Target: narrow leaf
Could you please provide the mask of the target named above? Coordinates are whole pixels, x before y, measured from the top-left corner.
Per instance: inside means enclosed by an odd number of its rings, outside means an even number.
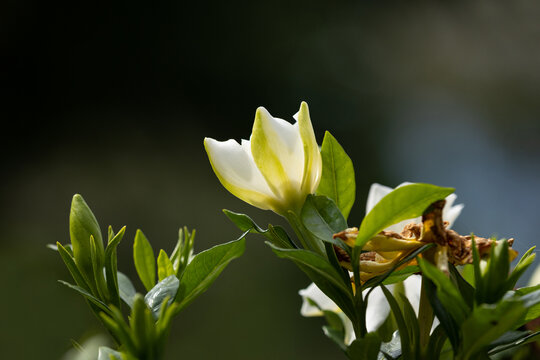
[[[437,287],[437,296],[445,308],[452,316],[459,325],[464,322],[471,310],[461,295],[458,288],[454,284],[445,274],[430,263],[423,259],[418,259],[419,265],[422,270],[423,275],[429,278]]]
[[[134,261],[136,269],[140,279],[148,292],[153,288],[156,282],[155,283],[156,274],[154,253],[151,245],[144,234],[141,230],[137,230],[135,237],[133,249],[134,253]]]

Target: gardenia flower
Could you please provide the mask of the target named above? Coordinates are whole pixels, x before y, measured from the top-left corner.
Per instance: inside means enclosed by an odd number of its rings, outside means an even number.
[[[292,124],[282,119],[274,118],[263,106],[257,109],[250,140],[243,140],[239,143],[232,139],[222,142],[209,138],[203,140],[212,168],[223,186],[236,197],[258,208],[272,211],[285,216],[289,210],[299,213],[307,195],[315,192],[320,181],[322,170],[322,159],[315,137],[307,104],[302,102],[298,113],[294,116],[296,123]]]
[[[319,289],[314,283],[299,292],[303,299],[303,304],[301,310],[302,316],[322,316],[321,310],[327,310],[335,312],[342,318],[345,330],[345,344],[350,344],[354,339],[354,333],[347,333],[348,329],[352,329],[352,324],[338,306]],[[368,332],[377,330],[387,318],[390,311],[389,305],[380,287],[373,289],[368,300],[368,306],[366,312],[366,327]],[[410,275],[403,283],[405,294],[418,315],[420,298],[421,284],[421,275]],[[385,196],[394,189],[376,183],[371,185],[366,206],[366,215]],[[448,228],[454,223],[463,208],[463,204],[453,205],[457,197],[454,193],[447,197],[443,212],[443,220],[448,223]],[[422,219],[418,218],[405,220],[389,227],[384,231],[400,233],[406,225],[413,223],[421,223]],[[392,284],[386,287],[392,292],[394,287]],[[318,308],[312,305],[307,299],[318,305]],[[398,187],[410,184],[406,182],[399,185]],[[434,320],[434,326],[438,323],[437,319]],[[364,290],[363,295],[365,296],[368,290]],[[367,265],[368,261],[363,263]]]

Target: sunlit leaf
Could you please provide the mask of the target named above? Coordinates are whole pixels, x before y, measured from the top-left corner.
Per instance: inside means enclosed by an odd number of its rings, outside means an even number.
[[[156,273],[155,256],[151,245],[144,234],[141,230],[137,230],[135,237],[133,249],[133,253],[135,266],[140,279],[148,292],[155,286]]]
[[[355,181],[355,175],[352,161],[334,137],[327,131],[325,134],[321,148],[321,154],[323,165],[322,176],[318,187],[316,191],[317,195],[323,195],[333,200],[345,218],[347,218],[354,203],[356,190]]]

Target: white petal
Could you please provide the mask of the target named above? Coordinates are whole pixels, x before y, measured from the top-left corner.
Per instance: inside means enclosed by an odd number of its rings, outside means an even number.
[[[411,304],[417,315],[418,315],[420,299],[421,289],[421,281],[422,283],[421,275],[411,275],[405,280],[403,282],[405,294]]]
[[[392,188],[376,183],[375,183],[371,185],[368,195],[366,206],[366,214],[368,214],[377,203],[385,196],[393,190]]]
[[[209,138],[205,138],[204,144],[214,171],[224,186],[233,194],[243,200],[253,205],[263,209],[270,209],[269,205],[266,198],[272,198],[273,194],[262,175],[256,166],[249,150],[249,141],[243,140],[241,145],[233,139],[222,142]]]
[[[445,198],[445,202],[446,201],[443,211],[447,211],[450,209],[457,198],[457,195],[454,193],[453,193],[449,195]]]
[[[443,219],[444,221],[448,221],[449,223],[448,227],[451,228],[464,207],[463,203],[458,205],[454,206],[451,209],[445,213],[443,211]]]
[[[366,328],[368,332],[376,331],[384,322],[388,316],[390,312],[390,308],[385,296],[380,287],[376,287],[371,293],[368,299],[368,304],[366,312]],[[391,291],[393,291],[393,284],[386,287]],[[363,291],[364,296],[367,294],[368,290]]]
[[[344,344],[349,345],[356,339],[354,330],[353,325],[349,318],[342,312],[338,313],[338,315],[341,319],[344,327]]]
[[[321,310],[326,310],[336,312],[341,312],[338,306],[326,295],[312,282],[308,287],[299,291],[299,293],[303,299],[303,303],[301,309],[301,315],[306,317],[317,316],[322,316],[323,314]],[[318,305],[318,307],[311,305],[306,299],[308,298],[314,302]]]

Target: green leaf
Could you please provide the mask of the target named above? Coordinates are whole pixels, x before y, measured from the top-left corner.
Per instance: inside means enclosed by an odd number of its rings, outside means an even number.
[[[359,338],[352,342],[349,346],[347,350],[347,354],[350,359],[359,360],[376,360],[378,355],[381,344],[381,340],[376,333],[369,333],[363,338]]]
[[[437,286],[437,296],[440,301],[446,310],[451,314],[455,321],[459,324],[463,323],[469,314],[471,310],[461,295],[458,288],[454,284],[443,272],[427,261],[419,258],[418,260],[419,265],[422,270],[423,275],[430,279]]]
[[[350,251],[348,246],[339,238],[334,239],[333,234],[337,233],[347,228],[347,222],[333,200],[325,196],[320,196],[308,195],[301,212],[301,221],[311,235],[323,241],[331,243],[340,247],[348,252]]]
[[[519,297],[519,298],[524,304],[524,306],[527,310],[523,320],[520,325],[522,325],[527,322],[531,321],[540,317],[540,290],[536,290]]]
[[[484,281],[482,276],[482,272],[480,266],[480,258],[475,239],[474,235],[471,235],[471,245],[473,257],[473,266],[475,290],[475,299],[477,304],[483,303],[483,295],[485,291],[484,289],[485,287]]]
[[[76,291],[80,294],[82,295],[88,300],[99,308],[104,312],[106,313],[110,313],[110,308],[103,302],[94,296],[86,290],[80,287],[61,280],[58,280],[60,283]]]
[[[175,297],[177,295],[180,283],[178,279],[175,275],[170,275],[161,281],[152,288],[145,296],[145,301],[148,306],[152,311],[152,312],[156,320],[158,318],[160,309],[165,298],[169,298],[171,302]]]
[[[423,277],[422,281],[425,287],[426,293],[435,315],[440,321],[440,326],[442,326],[451,344],[455,353],[459,349],[460,341],[459,329],[458,325],[451,315],[446,309],[439,298],[437,292],[437,287],[432,280],[427,277]],[[440,357],[443,357],[442,353]]]
[[[317,195],[323,195],[333,200],[345,218],[347,218],[354,203],[356,190],[355,181],[355,175],[353,165],[351,160],[344,150],[334,137],[327,131],[325,134],[321,148],[321,154],[323,166],[321,181],[316,191]]]
[[[408,345],[411,349],[413,354],[418,354],[419,348],[419,338],[420,334],[419,323],[414,310],[407,297],[404,294],[400,293],[398,295],[400,298],[402,314],[405,321],[407,325],[408,337],[410,342]]]
[[[171,255],[170,260],[172,264],[177,277],[181,277],[181,275],[192,257],[195,237],[196,231],[194,230],[190,233],[187,227],[183,227],[185,228],[179,230],[178,241],[176,246]]]
[[[469,308],[473,309],[475,297],[475,289],[464,279],[456,268],[453,264],[449,263],[449,267],[451,279],[456,285],[463,298],[467,304]]]
[[[404,281],[405,280],[410,276],[421,271],[420,270],[419,266],[415,265],[410,265],[400,270],[392,271],[390,275],[381,283],[384,285],[389,285]]]
[[[153,345],[155,338],[153,313],[147,306],[144,299],[141,294],[137,294],[135,298],[129,321],[130,321],[130,326],[132,330],[132,336],[140,358],[153,358]]]
[[[438,325],[432,332],[429,339],[428,347],[426,353],[426,359],[439,359],[441,351],[447,338],[447,336],[442,325]]]
[[[108,292],[104,277],[104,256],[99,257],[98,252],[98,246],[93,236],[91,234],[90,239],[90,244],[91,256],[93,268],[93,278],[94,278],[97,291],[97,295],[104,300],[108,298]]]
[[[398,327],[401,340],[402,348],[402,356],[403,360],[413,359],[413,352],[411,348],[412,343],[410,338],[407,324],[400,308],[396,300],[389,290],[383,285],[380,286],[388,302],[395,319]]]
[[[112,306],[109,314],[102,313],[98,314],[102,321],[109,330],[114,336],[119,344],[122,344],[122,348],[123,354],[133,354],[134,358],[138,358],[138,350],[136,346],[134,341],[133,334],[129,326],[124,319],[123,315],[118,308]]]
[[[68,250],[58,242],[57,242],[56,246],[61,257],[72,276],[78,286],[90,292],[90,287],[77,266],[74,259]]]
[[[495,303],[500,300],[506,291],[506,282],[509,272],[509,263],[508,244],[505,239],[501,242],[496,244],[492,244],[487,268],[483,276],[483,288],[484,292],[482,298],[482,302],[489,303]]]
[[[174,268],[172,263],[165,251],[162,249],[159,254],[158,257],[157,261],[158,269],[158,280],[161,281],[167,277],[171,275],[175,274]]]
[[[93,290],[96,290],[94,285],[95,283],[92,258],[90,237],[93,236],[95,240],[96,250],[96,257],[103,263],[104,252],[101,231],[98,223],[94,215],[81,195],[77,194],[73,196],[71,205],[69,223],[71,243],[72,243],[75,262],[82,275],[86,279]]]
[[[269,229],[265,230],[260,227],[248,216],[244,214],[236,213],[226,209],[223,209],[224,214],[243,232],[247,232],[261,234],[269,241],[275,245],[282,248],[294,248],[296,247],[292,242],[282,227],[269,225]]]
[[[500,352],[519,346],[532,342],[539,341],[540,339],[540,330],[533,333],[530,331],[512,331],[506,333],[494,342],[488,346],[492,349],[487,353],[491,356]]]
[[[210,285],[214,282],[219,275],[232,260],[241,256],[245,249],[245,240],[242,235],[241,239],[215,246],[196,255],[193,259],[187,266],[182,276],[176,299],[179,304],[179,311],[183,309],[193,301],[197,297],[207,290]]]
[[[110,228],[109,235],[109,241],[107,246],[105,250],[105,271],[106,277],[107,287],[111,301],[115,306],[120,307],[120,300],[118,280],[117,273],[117,247],[120,242],[124,236],[126,227],[124,226],[116,235],[112,232],[112,228]]]
[[[352,295],[352,291],[344,282],[341,276],[328,261],[327,259],[311,251],[302,249],[283,249],[276,247],[272,244],[267,242],[267,243],[278,257],[294,261],[319,288],[324,293],[337,304],[344,313],[352,320],[355,316],[355,312]]]
[[[487,304],[483,304],[475,308],[473,312],[465,319],[461,326],[462,337],[463,341],[462,346],[462,353],[463,358],[471,358],[477,354],[484,351],[487,346],[508,331],[513,330],[518,326],[526,311],[522,301],[515,299],[504,300],[495,305]]]
[[[402,186],[395,189],[380,200],[366,216],[361,223],[356,241],[356,246],[362,248],[369,239],[381,231],[390,226],[401,221],[421,216],[424,212],[432,203],[442,199],[454,192],[454,188],[444,188],[428,184],[421,184],[419,183]]]
[[[147,291],[150,291],[156,284],[155,280],[156,274],[154,253],[151,245],[144,234],[141,230],[137,230],[135,237],[133,249],[134,253],[134,261],[136,269],[140,279]]]
[[[535,245],[524,254],[516,265],[509,277],[508,277],[505,288],[508,290],[512,289],[528,267],[532,264],[535,259],[536,253],[535,255],[534,251],[536,247]]]
[[[131,308],[133,305],[134,298],[136,294],[136,291],[132,283],[128,277],[124,274],[120,272],[117,272],[118,287],[119,293],[120,298]]]

